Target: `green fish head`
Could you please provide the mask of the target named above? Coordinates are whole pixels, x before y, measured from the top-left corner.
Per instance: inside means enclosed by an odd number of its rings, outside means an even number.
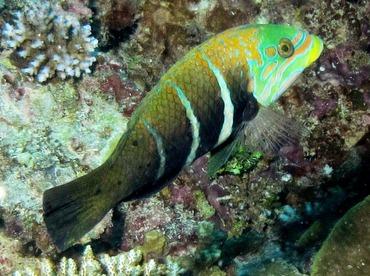
[[[315,61],[320,55],[323,49],[323,41],[315,35],[311,35],[307,31],[284,25],[276,25],[269,24],[265,25],[258,25],[256,32],[256,52],[251,54],[258,58],[248,61],[250,71],[250,82],[248,90],[253,93],[254,96],[261,105],[266,107],[276,101],[299,76],[303,71],[307,67]]]

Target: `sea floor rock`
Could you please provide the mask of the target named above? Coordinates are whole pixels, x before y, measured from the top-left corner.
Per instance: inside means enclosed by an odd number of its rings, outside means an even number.
[[[348,276],[363,275],[370,275],[370,215],[370,196],[367,196],[364,200],[353,207],[338,221],[323,244],[321,248],[315,257],[312,269],[312,276],[327,275],[344,275]]]

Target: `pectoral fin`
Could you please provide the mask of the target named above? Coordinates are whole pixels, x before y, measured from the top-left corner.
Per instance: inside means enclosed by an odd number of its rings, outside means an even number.
[[[308,136],[309,132],[307,128],[300,123],[280,113],[269,108],[261,107],[258,112],[255,118],[247,123],[243,129],[243,143],[245,146],[254,150],[259,150],[266,154],[277,154],[282,147],[291,144],[298,144],[302,137],[303,136]]]
[[[211,155],[209,161],[208,169],[208,173],[209,177],[214,177],[219,169],[228,161],[235,148],[239,141],[239,139],[237,138],[232,137],[227,141],[212,151],[211,150]],[[239,135],[235,136],[239,138]]]

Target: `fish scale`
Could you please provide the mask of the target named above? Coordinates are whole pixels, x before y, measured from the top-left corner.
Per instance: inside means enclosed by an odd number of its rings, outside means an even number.
[[[63,185],[45,191],[43,200],[44,220],[51,239],[59,250],[64,250],[72,245],[97,223],[101,220],[106,213],[119,202],[147,196],[159,189],[178,173],[181,169],[209,151],[214,153],[209,166],[216,169],[226,161],[241,129],[247,123],[264,112],[259,110],[257,106],[267,107],[280,97],[283,93],[305,68],[318,58],[324,45],[321,40],[305,31],[282,25],[246,25],[222,32],[192,50],[167,71],[156,86],[151,90],[131,117],[126,132],[119,141],[115,150],[105,163],[88,174]]]
[[[152,106],[145,109],[145,113],[139,115],[149,123],[149,125],[157,131],[160,137],[162,137],[164,145],[164,152],[156,154],[163,155],[167,161],[165,165],[166,170],[163,172],[166,172],[172,168],[181,167],[183,160],[177,156],[184,156],[184,159],[189,151],[190,143],[184,143],[184,147],[177,147],[178,141],[183,139],[186,141],[191,141],[191,132],[190,123],[187,119],[185,110],[175,90],[173,89],[163,88],[156,96],[152,103]],[[168,160],[173,160],[172,164],[168,164]],[[182,122],[177,124],[174,122]]]
[[[219,111],[223,109],[223,102],[219,96],[217,82],[216,78],[208,73],[200,80],[194,77],[198,81],[194,82],[181,82],[181,78],[177,84],[188,100],[191,104],[193,112],[199,123],[199,130],[202,150],[206,146],[204,137],[207,137],[210,143],[214,144],[218,137],[218,135],[222,126],[223,118]],[[183,72],[186,75],[189,71],[192,75],[194,71],[189,68],[185,68]],[[204,72],[210,71],[207,67],[205,68],[198,66]],[[202,93],[196,93],[196,91],[202,91]]]

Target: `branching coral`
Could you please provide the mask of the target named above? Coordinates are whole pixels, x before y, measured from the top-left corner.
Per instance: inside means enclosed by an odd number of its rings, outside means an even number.
[[[5,23],[2,33],[4,38],[3,42],[3,46],[14,51],[26,66],[21,70],[25,73],[36,76],[37,82],[43,82],[50,78],[56,76],[62,79],[69,77],[79,77],[84,73],[91,73],[89,68],[96,59],[93,54],[98,42],[95,38],[91,36],[91,29],[90,25],[82,25],[79,21],[77,17],[70,13],[57,11],[58,7],[52,6],[47,2],[40,4],[35,4],[27,8],[26,11],[16,11],[15,16],[14,25]]]
[[[21,270],[17,271],[13,274],[17,276],[40,275],[64,275],[68,276],[81,275],[136,275],[179,275],[183,270],[171,257],[167,258],[165,264],[160,264],[152,259],[147,262],[143,262],[143,252],[138,249],[134,249],[127,252],[122,252],[115,256],[110,256],[107,254],[102,254],[95,256],[91,247],[87,246],[84,251],[82,257],[78,263],[74,259],[63,257],[56,267],[49,259],[36,259],[28,265],[24,266]]]

